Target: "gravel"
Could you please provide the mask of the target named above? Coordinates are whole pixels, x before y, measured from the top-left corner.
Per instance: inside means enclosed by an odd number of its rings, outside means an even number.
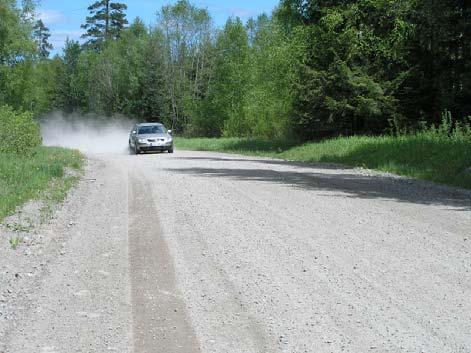
[[[6,287],[6,301],[0,305],[0,353],[51,352],[104,352],[109,351],[132,352],[132,324],[127,235],[127,210],[121,206],[127,204],[127,194],[120,193],[121,183],[127,175],[122,169],[92,159],[86,169],[86,176],[97,175],[100,179],[99,183],[90,183],[86,177],[70,195],[63,206],[48,223],[41,226],[32,234],[33,242],[22,242],[15,251],[10,247],[3,233],[0,239],[0,290]]]
[[[467,191],[366,171],[327,165],[306,165],[275,160],[214,153],[177,151],[174,155],[160,154],[138,156],[120,155],[91,155],[84,178],[49,223],[21,235],[28,239],[15,250],[11,249],[5,227],[0,228],[0,353],[47,352],[228,352],[232,353],[271,352],[388,352],[471,353],[471,240],[471,194]]]

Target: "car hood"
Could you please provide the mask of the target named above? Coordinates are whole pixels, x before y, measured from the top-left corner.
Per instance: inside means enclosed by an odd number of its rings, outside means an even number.
[[[165,133],[161,133],[159,134],[150,134],[138,135],[137,137],[140,139],[148,139],[165,138],[171,138],[171,136],[169,134]]]

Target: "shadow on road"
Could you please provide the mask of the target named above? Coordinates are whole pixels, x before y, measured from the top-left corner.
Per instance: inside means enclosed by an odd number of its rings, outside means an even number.
[[[180,157],[180,159],[199,161],[217,162],[252,163],[262,165],[260,169],[252,168],[220,168],[216,165],[212,168],[202,168],[198,167],[167,169],[175,173],[198,176],[228,178],[235,180],[277,183],[309,190],[332,191],[341,193],[335,197],[373,199],[388,199],[400,202],[430,205],[440,205],[453,207],[460,211],[471,211],[471,192],[440,185],[429,182],[391,177],[380,175],[371,176],[353,172],[353,168],[322,164],[316,165],[276,160],[270,160],[205,157]],[[302,170],[282,171],[262,168],[267,164],[302,168]]]
[[[339,169],[352,170],[355,168],[350,166],[332,163],[312,163],[291,161],[287,161],[279,159],[261,159],[264,157],[260,157],[260,159],[254,158],[255,159],[245,158],[207,157],[177,157],[174,159],[193,161],[223,162],[233,162],[256,163],[274,165],[290,166],[302,168],[319,167],[323,169],[328,169],[337,170]]]

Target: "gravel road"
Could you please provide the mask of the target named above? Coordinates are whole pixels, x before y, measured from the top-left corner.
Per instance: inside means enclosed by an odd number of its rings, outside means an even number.
[[[5,236],[0,237],[0,353],[23,353],[116,352],[123,353],[252,353],[278,352],[301,353],[356,352],[471,353],[471,193],[421,182],[358,170],[325,165],[306,165],[275,160],[212,153],[179,151],[174,154],[132,155],[91,155],[83,179],[51,221],[34,231],[16,251],[11,249]]]

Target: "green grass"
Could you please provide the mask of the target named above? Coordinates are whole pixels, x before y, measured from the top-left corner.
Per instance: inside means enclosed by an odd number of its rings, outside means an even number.
[[[181,149],[224,152],[250,155],[274,157],[288,160],[315,163],[337,163],[351,166],[367,168],[436,182],[471,189],[471,173],[464,171],[471,166],[471,139],[469,135],[451,136],[444,136],[437,133],[427,132],[395,137],[391,136],[371,137],[363,136],[331,139],[320,142],[314,142],[302,144],[291,141],[268,141],[249,139],[232,138],[210,139],[176,139],[176,146]]]
[[[273,141],[257,139],[231,138],[177,138],[175,140],[176,147],[180,149],[207,151],[226,152],[250,155],[269,156],[278,156],[282,153],[300,144],[296,141],[284,140],[273,140]]]
[[[83,164],[84,160],[81,154],[76,151],[58,148],[38,147],[32,155],[0,154],[0,221],[2,221],[5,217],[14,213],[17,207],[32,199],[40,198],[47,201],[46,204],[62,200],[75,181],[76,177],[65,175],[65,168],[80,170]]]
[[[10,245],[13,250],[16,250],[21,243],[22,243],[23,239],[18,237],[12,237],[14,238],[10,238],[9,243],[10,241]]]

